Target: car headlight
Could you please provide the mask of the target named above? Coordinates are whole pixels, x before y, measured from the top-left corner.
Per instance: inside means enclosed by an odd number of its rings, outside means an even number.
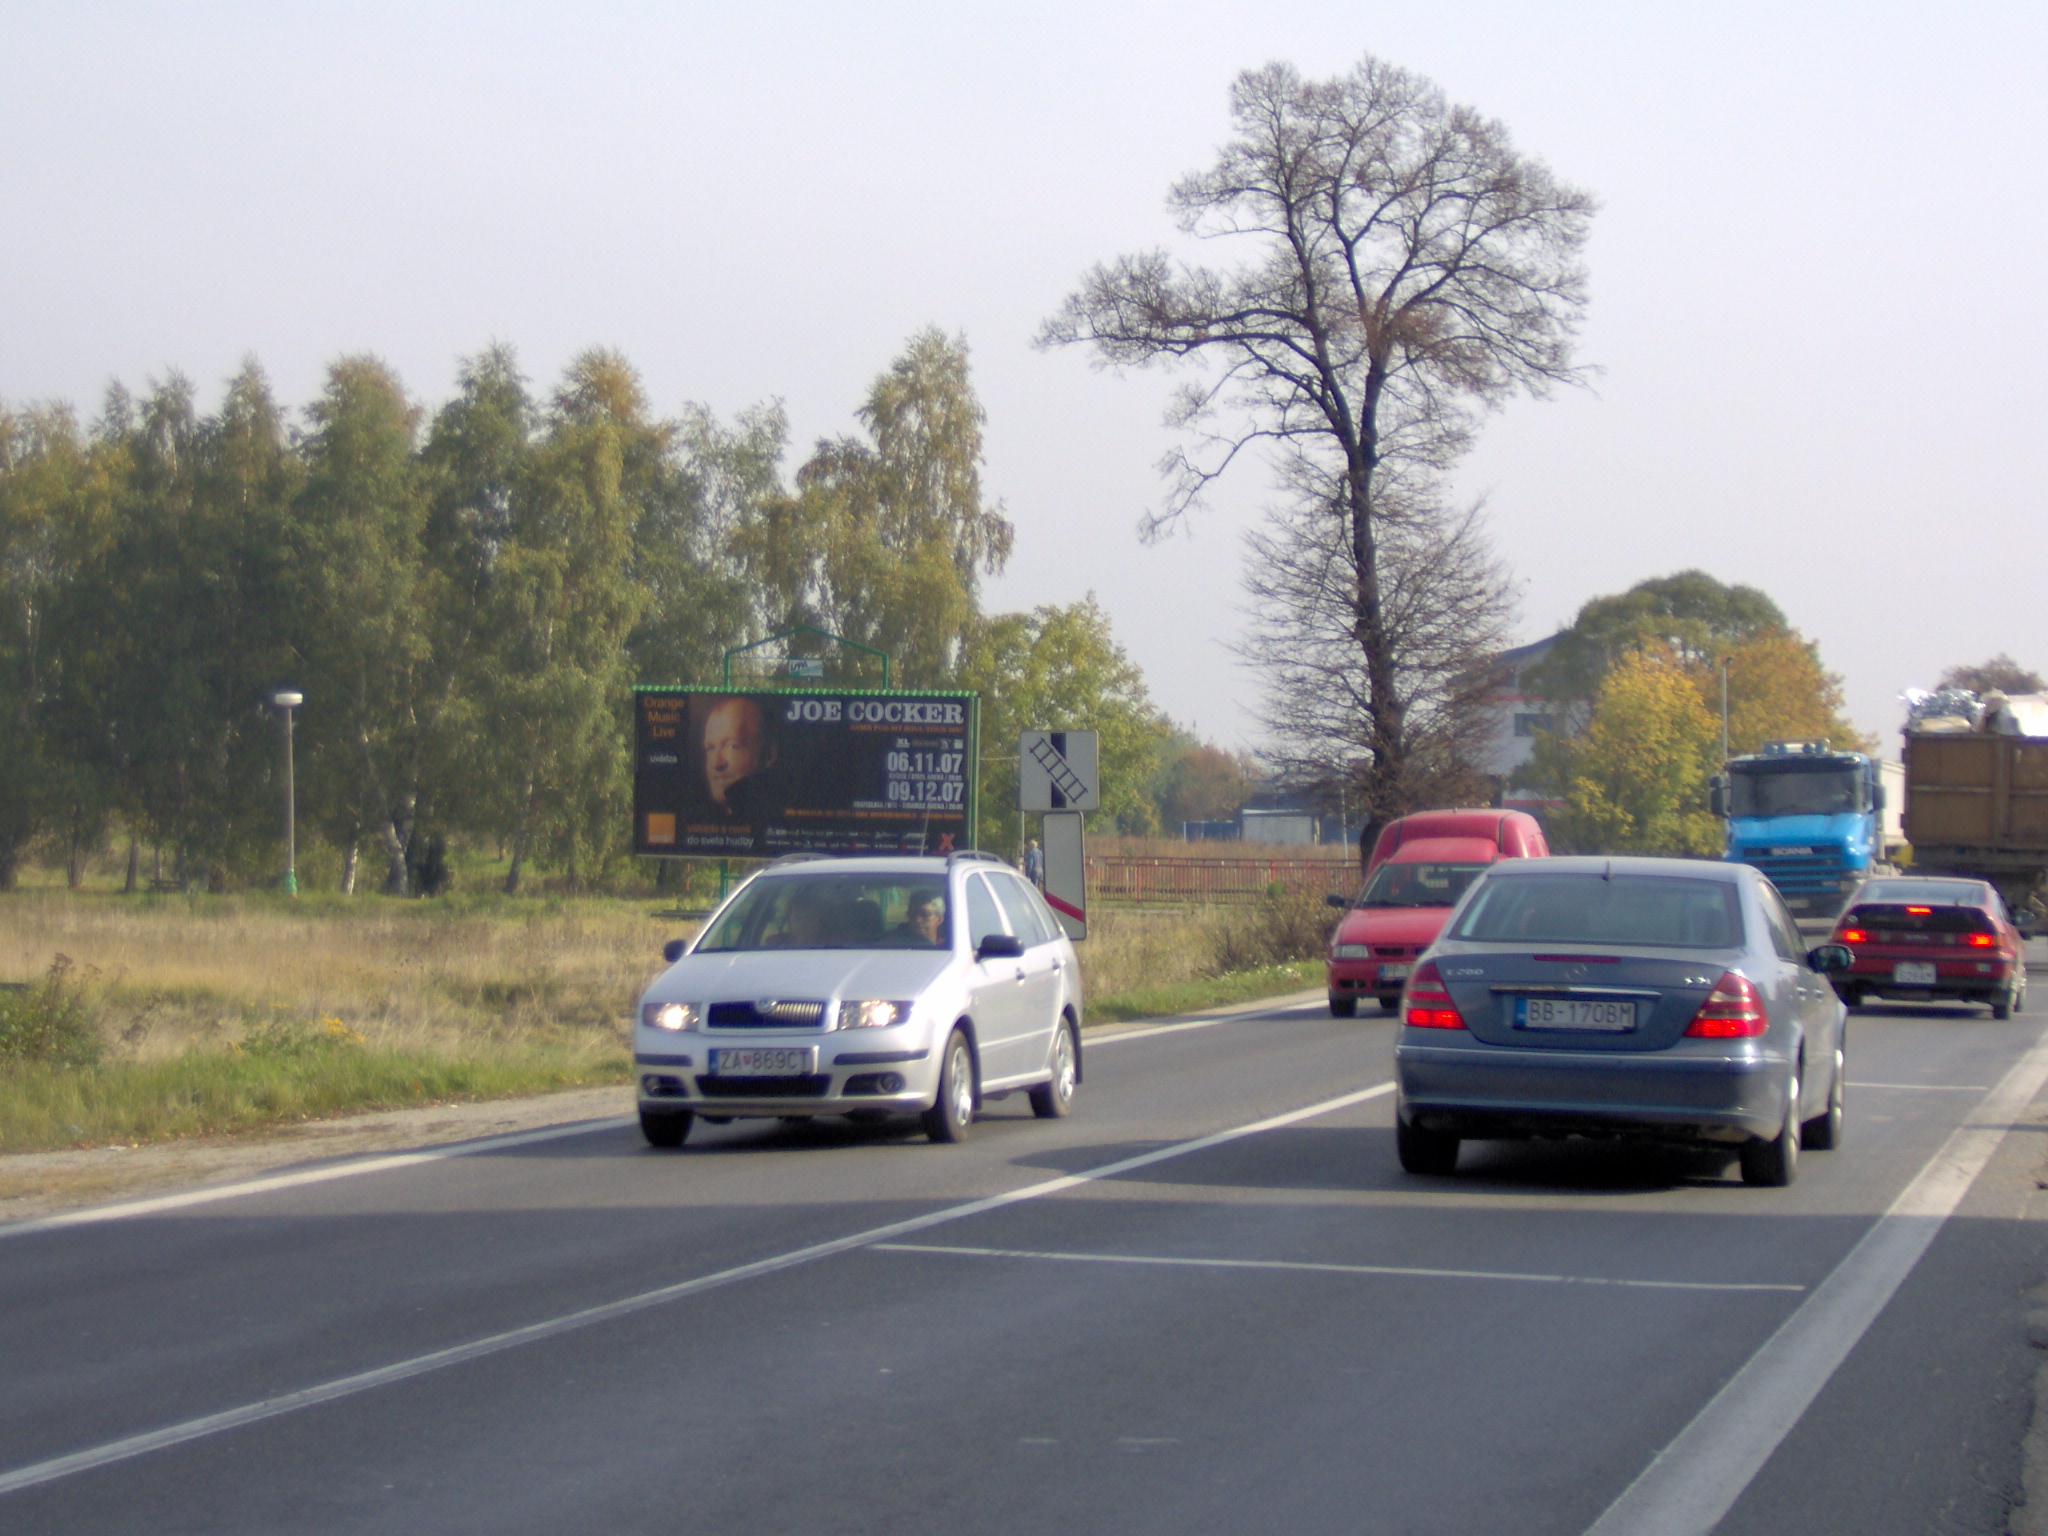
[[[698,1024],[699,1010],[696,1004],[672,1002],[659,1003],[647,1002],[641,1006],[641,1021],[645,1026],[670,1031],[680,1031],[694,1028]]]
[[[1367,944],[1346,943],[1334,945],[1332,952],[1333,959],[1364,959],[1369,957],[1370,948]]]
[[[838,1020],[840,1028],[877,1028],[897,1025],[908,1021],[913,1005],[906,1001],[874,1000],[844,1000],[840,1006]]]

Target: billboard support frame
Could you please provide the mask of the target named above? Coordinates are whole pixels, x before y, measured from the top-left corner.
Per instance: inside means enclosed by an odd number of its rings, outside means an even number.
[[[803,634],[815,636],[880,659],[882,668],[881,688],[888,691],[890,678],[891,657],[886,652],[808,624],[800,624],[745,645],[729,648],[723,654],[722,687],[731,689],[731,670],[733,657]]]

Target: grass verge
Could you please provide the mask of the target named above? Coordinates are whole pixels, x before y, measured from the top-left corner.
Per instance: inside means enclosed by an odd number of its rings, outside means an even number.
[[[0,1153],[235,1133],[334,1115],[468,1100],[522,1096],[559,1089],[628,1082],[628,1055],[617,1047],[594,1051],[586,1040],[515,1042],[490,1055],[455,1055],[342,1042],[293,1054],[207,1051],[154,1060],[110,1062],[82,1070],[42,1064],[17,1065],[0,1078]]]
[[[1086,1001],[1086,1018],[1092,1024],[1133,1021],[1194,1012],[1320,987],[1325,979],[1324,963],[1318,960],[1275,964],[1199,979],[1138,988]]]

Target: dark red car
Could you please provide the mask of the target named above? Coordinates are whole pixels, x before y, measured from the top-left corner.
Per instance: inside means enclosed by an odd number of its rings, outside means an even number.
[[[1866,881],[1854,894],[1835,928],[1834,941],[1848,946],[1856,958],[1850,969],[1831,978],[1837,992],[1852,1009],[1874,999],[1913,1001],[1947,1000],[1987,1004],[1996,1019],[2006,1019],[2023,1005],[2026,981],[2023,942],[1994,887],[1985,881],[1959,878],[1882,877]]]

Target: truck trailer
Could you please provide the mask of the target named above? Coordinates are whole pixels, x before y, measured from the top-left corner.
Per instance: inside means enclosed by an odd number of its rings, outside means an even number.
[[[1915,873],[1960,875],[1991,881],[2022,928],[2037,926],[2042,908],[2039,894],[2048,869],[2048,738],[1975,731],[1909,731],[1905,732],[1905,823]]]

